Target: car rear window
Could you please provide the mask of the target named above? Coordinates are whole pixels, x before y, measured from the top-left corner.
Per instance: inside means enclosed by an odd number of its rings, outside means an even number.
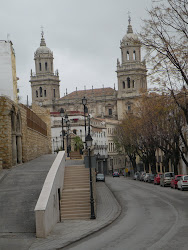
[[[186,176],[185,175],[184,180],[188,180],[188,176]]]
[[[174,175],[174,173],[167,173],[166,172],[165,177],[173,177]]]
[[[97,174],[97,177],[104,177],[104,175],[102,174]]]
[[[180,180],[181,178],[181,176],[177,176],[176,180]]]

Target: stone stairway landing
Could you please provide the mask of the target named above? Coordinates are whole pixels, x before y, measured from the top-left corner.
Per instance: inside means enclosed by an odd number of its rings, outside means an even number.
[[[85,169],[85,165],[74,165],[72,166],[66,166],[65,168],[64,183],[64,187],[62,192],[61,203],[61,218],[62,220],[71,219],[89,219],[90,217],[90,196],[89,175],[89,169]]]

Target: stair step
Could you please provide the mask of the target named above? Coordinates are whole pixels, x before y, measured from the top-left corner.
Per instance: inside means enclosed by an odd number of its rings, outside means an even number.
[[[90,197],[90,194],[77,194],[75,195],[70,196],[66,195],[62,195],[62,200],[74,198],[85,199]]]
[[[70,216],[66,215],[66,216],[61,215],[61,219],[64,220],[85,220],[83,219],[88,220],[90,219],[90,214],[88,215],[82,215],[78,216],[80,215],[76,215],[72,216],[74,215],[68,215]]]
[[[77,199],[73,198],[75,199],[63,200],[62,200],[60,204],[61,204],[61,209],[64,205],[67,206],[69,205],[70,206],[70,210],[73,206],[83,206],[81,205],[85,206],[89,204],[90,204],[89,198],[84,200]]]
[[[75,208],[76,209],[71,209],[67,207],[62,207],[61,212],[63,214],[68,214],[66,213],[71,214],[76,214],[74,213],[78,214],[89,213],[91,209],[89,205],[88,207],[78,207],[77,209]]]
[[[65,183],[64,185],[64,189],[68,189],[66,188],[69,187],[78,188],[78,185],[80,187],[81,186],[85,187],[89,187],[89,182],[87,183]]]

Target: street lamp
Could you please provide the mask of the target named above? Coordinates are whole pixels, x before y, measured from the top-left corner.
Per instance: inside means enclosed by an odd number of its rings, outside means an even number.
[[[67,129],[67,157],[69,157],[69,151],[68,138],[69,130],[70,122],[68,118],[68,117],[67,113],[65,116],[65,120]]]
[[[87,98],[86,100],[85,95],[82,100],[82,103],[84,107],[84,114],[85,128],[85,142],[86,144],[86,118],[85,113],[86,115],[86,110]],[[85,146],[86,146],[87,145],[85,145]]]
[[[62,149],[64,152],[64,137],[63,124],[64,110],[62,107],[60,110],[60,114],[62,118],[62,138],[63,142]]]
[[[91,152],[92,140],[93,140],[90,134],[89,133],[86,137],[86,145],[88,149],[89,166],[90,178],[90,198],[91,210],[91,214],[90,219],[95,219],[96,217],[95,218],[94,206],[93,191],[92,180],[91,165]]]

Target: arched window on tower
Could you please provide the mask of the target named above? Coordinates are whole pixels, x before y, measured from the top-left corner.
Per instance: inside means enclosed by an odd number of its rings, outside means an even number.
[[[133,60],[136,60],[136,51],[134,49],[133,54]]]
[[[123,80],[123,89],[125,89],[125,82]]]
[[[38,91],[36,89],[36,96],[38,99]]]
[[[42,96],[42,87],[39,88],[40,96],[41,98]]]
[[[131,59],[130,58],[129,55],[129,51],[127,51],[127,60]]]
[[[44,97],[46,97],[46,90],[44,90]]]
[[[45,62],[45,69],[47,72],[47,62]]]
[[[132,84],[133,89],[135,86],[135,81],[133,79]]]
[[[41,71],[42,70],[41,63],[39,63],[39,70]]]
[[[130,88],[130,78],[128,76],[127,81],[127,88]]]
[[[56,97],[55,89],[53,89],[53,96]]]

